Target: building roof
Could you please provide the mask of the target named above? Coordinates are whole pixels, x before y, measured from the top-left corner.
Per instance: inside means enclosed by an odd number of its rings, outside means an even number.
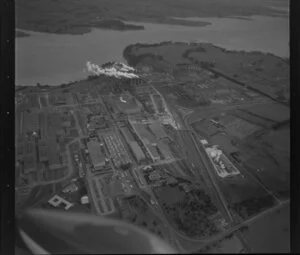
[[[159,142],[158,146],[161,153],[163,154],[164,158],[166,158],[167,159],[172,157],[172,153],[168,145],[162,142]]]
[[[156,147],[149,144],[148,146],[147,144],[147,147],[151,155],[151,157],[155,159],[156,158],[160,158],[158,153]]]
[[[167,134],[166,134],[164,129],[163,128],[160,124],[159,122],[154,122],[150,125],[149,126],[150,130],[156,135],[156,137],[160,139],[161,138],[167,137]]]
[[[122,129],[121,127],[121,130],[123,134],[124,135],[127,142],[134,142],[135,140],[133,136],[127,127],[123,127]]]
[[[146,158],[145,157],[145,156],[141,148],[138,144],[138,143],[134,141],[130,143],[131,148],[135,156],[138,161]]]
[[[144,126],[145,125],[139,124],[133,124],[134,127],[136,131],[143,140],[147,140],[150,143],[156,143],[156,140],[154,136],[147,130],[146,129]]]
[[[87,144],[90,155],[94,166],[103,165],[101,164],[105,163],[105,157],[102,152],[101,149],[101,147],[99,143],[95,141],[89,141]]]

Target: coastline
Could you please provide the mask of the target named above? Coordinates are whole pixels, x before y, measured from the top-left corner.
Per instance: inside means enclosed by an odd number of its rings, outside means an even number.
[[[271,56],[281,60],[285,62],[289,65],[289,58],[283,58],[276,55],[272,53],[258,51],[230,50],[224,48],[211,43],[192,42],[190,43],[185,42],[167,41],[157,43],[149,44],[145,44],[141,43],[131,44],[125,47],[123,51],[123,56],[126,62],[130,66],[135,67],[145,58],[150,58],[154,61],[164,61],[164,58],[162,56],[150,53],[147,53],[136,56],[132,53],[132,49],[144,48],[148,48],[165,46],[176,45],[188,45],[194,47],[184,52],[183,58],[188,59],[189,53],[196,52],[200,48],[205,51],[205,47],[213,47],[220,50],[225,53],[231,54],[254,55],[265,57],[266,56]],[[90,78],[90,74],[86,78],[75,80],[57,85],[44,85],[40,84],[36,85],[15,85],[15,90],[17,91],[21,90],[25,88],[36,87],[36,88],[45,89],[54,87],[58,88],[59,87],[63,88],[68,87],[76,83],[88,80]],[[103,63],[104,66],[107,63]]]
[[[62,34],[83,34],[87,33],[94,27],[123,31],[127,30],[142,29],[129,25],[128,27],[125,22],[139,22],[170,25],[195,26],[204,26],[209,25],[205,22],[199,22],[175,19],[172,17],[177,17],[181,19],[185,19],[189,17],[208,18],[228,18],[247,19],[253,15],[269,16],[270,17],[287,16],[286,7],[286,3],[277,4],[273,6],[268,3],[260,3],[254,2],[240,3],[237,1],[229,1],[221,2],[218,0],[205,1],[191,0],[181,1],[175,0],[155,1],[150,5],[144,3],[144,1],[127,0],[126,2],[111,0],[93,1],[89,0],[83,1],[63,0],[53,3],[53,0],[44,0],[43,2],[35,1],[34,4],[27,0],[17,0],[16,3],[17,14],[16,27],[21,29],[39,32]],[[218,8],[215,7],[217,2]]]
[[[107,20],[103,19],[104,20],[98,20],[90,23],[86,25],[74,25],[62,27],[49,26],[41,27],[37,27],[33,25],[26,26],[22,27],[16,27],[16,37],[20,37],[31,36],[28,33],[20,31],[21,30],[36,32],[56,34],[67,35],[81,35],[86,34],[91,32],[93,28],[94,28],[117,31],[126,31],[139,30],[143,30],[146,28],[141,25],[136,25],[125,22],[115,19],[111,19]]]
[[[129,45],[124,49],[123,54],[124,59],[126,60],[129,65],[134,67],[136,62],[140,59],[144,57],[150,56],[151,57],[158,57],[157,55],[149,53],[145,54],[142,54],[138,56],[134,56],[131,52],[134,47],[135,49],[142,48],[150,48],[163,46],[174,45],[189,45],[194,46],[198,48],[200,47],[204,48],[208,46],[211,46],[222,51],[222,52],[230,54],[235,53],[235,54],[258,55],[263,56],[261,57],[267,56],[271,56],[279,59],[284,61],[289,64],[289,57],[286,58],[278,56],[272,53],[268,52],[264,52],[255,50],[250,51],[242,50],[229,50],[223,47],[218,46],[212,43],[202,42],[190,42],[192,43],[181,42],[165,41],[163,42],[151,44],[146,44],[138,43]],[[185,58],[188,58],[188,52],[185,52]],[[196,52],[196,51],[191,49],[191,52]]]
[[[177,26],[171,27],[161,24],[157,24],[153,26],[153,23],[134,23],[134,25],[143,25],[145,29],[141,31],[131,32],[126,33],[112,32],[111,29],[103,29],[95,28],[89,33],[83,36],[80,35],[76,36],[61,35],[28,31],[25,30],[21,32],[30,34],[33,38],[18,39],[20,45],[19,52],[22,48],[27,49],[23,52],[29,52],[38,50],[42,56],[48,47],[47,40],[55,42],[54,47],[49,42],[49,46],[53,48],[53,57],[49,56],[50,62],[54,62],[55,59],[60,58],[59,47],[66,48],[63,53],[64,57],[64,65],[67,67],[66,72],[61,71],[64,69],[48,69],[55,71],[50,71],[48,76],[44,79],[42,72],[39,72],[37,76],[28,76],[17,75],[22,78],[16,81],[18,85],[26,84],[30,84],[34,85],[39,82],[43,84],[50,84],[50,86],[58,86],[62,83],[67,83],[71,81],[81,80],[87,76],[81,72],[82,67],[87,60],[92,60],[94,63],[101,64],[111,60],[116,61],[123,61],[125,64],[124,55],[124,49],[137,42],[145,48],[145,43],[150,43],[149,47],[168,43],[171,44],[197,44],[198,42],[209,43],[217,47],[230,51],[235,50],[242,53],[242,51],[255,53],[255,51],[267,54],[268,50],[273,55],[285,57],[286,53],[282,54],[284,42],[278,45],[283,47],[278,49],[276,45],[268,49],[264,46],[260,47],[260,44],[251,44],[251,46],[245,42],[240,43],[238,38],[225,39],[223,43],[217,43],[212,33],[211,39],[198,38],[196,33],[199,29],[199,37],[203,31],[204,36],[209,35],[210,27],[201,29],[189,27],[187,30],[182,26]],[[236,24],[238,19],[232,17],[229,19],[214,19],[208,19],[206,23],[212,22],[212,30],[218,31],[219,24],[221,24],[221,29],[226,20],[229,24]],[[68,53],[64,53],[73,51],[73,48],[80,52],[81,60],[76,62],[76,70],[68,69],[67,65],[72,65],[70,61],[65,60],[74,58]],[[101,57],[93,57],[93,52],[89,49],[97,50],[92,42],[100,39],[100,46],[99,50],[105,52],[100,54]],[[102,43],[108,41],[108,37],[114,40],[117,38],[125,38],[119,42],[113,40],[111,46],[107,47]],[[22,63],[27,60],[29,54],[20,52],[20,59],[24,59]],[[264,16],[253,16],[254,22],[262,22]],[[24,75],[24,70],[30,70],[26,74],[31,72],[34,74],[35,72],[31,67],[21,67]],[[274,19],[275,23],[282,22],[286,23],[286,21],[279,19]],[[247,30],[248,23],[252,23],[252,21],[244,21]],[[249,25],[251,33],[252,27],[259,27],[256,25]],[[178,29],[180,36],[174,34]],[[150,36],[142,36],[148,32],[149,31]],[[40,57],[37,56],[35,60],[36,64]],[[82,45],[86,44],[87,48],[83,49]],[[165,29],[167,34],[160,32]],[[187,31],[186,35],[182,31]],[[251,39],[251,35],[255,39],[251,34],[248,39]],[[75,45],[72,41],[76,40]],[[33,47],[36,44],[38,48]],[[67,48],[67,45],[73,46]],[[109,50],[115,53],[111,54]],[[272,18],[269,22],[273,22]],[[41,40],[41,44],[37,43]],[[279,42],[284,41],[279,39]],[[56,48],[56,41],[58,43]],[[196,34],[195,38],[192,37]],[[234,42],[231,44],[231,40]]]

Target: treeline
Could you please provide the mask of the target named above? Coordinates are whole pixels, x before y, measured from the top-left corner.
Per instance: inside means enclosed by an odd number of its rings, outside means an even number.
[[[134,49],[137,50],[140,48],[147,48],[156,47],[173,44],[183,44],[179,42],[177,42],[175,43],[171,41],[165,41],[163,42],[151,44],[144,44],[138,43],[129,45],[125,48],[123,52],[123,56],[127,61],[129,65],[134,66],[144,58],[147,57],[155,57],[161,60],[163,60],[163,57],[161,56],[156,55],[152,53],[141,54],[139,55],[135,55],[133,52]],[[134,65],[130,64],[130,62],[134,63]]]
[[[125,23],[120,20],[101,20],[90,24],[92,26],[99,28],[101,28],[113,30],[118,30],[122,31],[127,30],[141,30],[145,29],[144,26],[140,25],[128,24]]]
[[[275,201],[273,197],[269,195],[257,198],[252,198],[233,205],[232,207],[234,210],[236,212],[245,220],[252,216],[253,216],[261,212],[266,209],[271,207],[274,205]]]
[[[127,46],[123,52],[123,56],[126,60],[129,66],[131,66],[135,67],[141,62],[147,58],[149,58],[152,63],[151,65],[152,65],[154,69],[157,67],[154,65],[158,63],[156,62],[164,62],[164,58],[162,56],[153,54],[154,53],[147,53],[139,55],[136,55],[132,53],[132,48],[136,46]]]

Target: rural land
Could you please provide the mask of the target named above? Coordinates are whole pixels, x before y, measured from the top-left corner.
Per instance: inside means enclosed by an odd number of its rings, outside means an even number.
[[[219,252],[234,253],[289,251],[289,235],[290,151],[290,107],[289,60],[258,52],[229,51],[207,43],[186,43],[165,42],[156,44],[130,44],[123,52],[128,65],[112,62],[100,66],[89,64],[91,74],[87,79],[53,87],[45,85],[29,86],[17,86],[15,91],[16,117],[16,165],[15,169],[16,197],[16,216],[20,218],[26,208],[43,208],[73,212],[83,212],[126,221],[146,229],[164,240],[183,253]],[[129,19],[145,5],[146,1],[134,1],[137,9],[123,12],[123,20]],[[166,1],[153,1],[151,16],[157,15],[159,6],[165,6]],[[20,17],[20,27],[32,30],[35,25]],[[81,2],[71,7],[84,13],[95,10],[93,4],[88,8],[80,8]],[[188,0],[191,9],[182,9],[183,13],[189,16],[196,1]],[[23,8],[33,1],[19,1],[18,8]],[[69,1],[49,1],[54,5],[63,5]],[[120,7],[114,10],[115,16],[123,6],[120,1]],[[175,7],[171,6],[168,10],[176,15]],[[35,16],[25,15],[34,21]],[[45,8],[37,3],[36,8]],[[65,19],[72,20],[71,14]],[[83,3],[96,3],[90,0]],[[135,17],[144,21],[144,17]]]

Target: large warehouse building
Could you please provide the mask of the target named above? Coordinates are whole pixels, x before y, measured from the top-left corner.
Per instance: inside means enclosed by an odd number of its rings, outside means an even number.
[[[153,122],[153,123],[149,125],[150,130],[155,134],[155,136],[159,139],[167,137],[167,135],[165,131],[159,122]]]
[[[105,167],[105,157],[102,152],[101,149],[101,147],[99,143],[95,141],[89,141],[87,144],[88,149],[92,160],[93,166],[95,169],[96,170],[100,170],[104,165]]]
[[[146,129],[143,124],[131,123],[132,128],[133,128],[137,135],[144,145],[152,160],[154,161],[158,161],[160,158],[156,148],[157,142],[155,137],[148,131]]]
[[[173,157],[172,154],[172,153],[168,145],[162,142],[159,142],[158,145],[158,147],[160,151],[165,159],[171,159]]]
[[[139,162],[145,159],[145,155],[142,150],[140,146],[139,146],[137,142],[130,142],[130,144],[129,144],[135,157],[138,162]]]
[[[145,159],[145,155],[138,143],[135,140],[133,136],[129,130],[125,127],[124,126],[121,130],[123,135],[124,135],[126,141],[130,147],[134,155],[136,160],[139,162]]]

